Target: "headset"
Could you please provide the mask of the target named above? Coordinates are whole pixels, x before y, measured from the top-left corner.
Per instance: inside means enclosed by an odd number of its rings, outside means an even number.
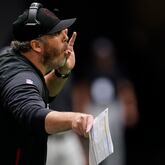
[[[28,18],[28,19],[26,24],[24,25],[29,26],[33,26],[40,25],[40,21],[37,20],[37,13],[39,9],[40,8],[44,6],[40,3],[34,2],[30,5],[29,9]]]

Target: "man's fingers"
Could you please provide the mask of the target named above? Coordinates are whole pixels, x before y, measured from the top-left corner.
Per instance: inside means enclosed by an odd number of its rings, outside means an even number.
[[[69,46],[72,46],[72,48],[76,39],[77,33],[75,32],[73,32],[72,36],[69,41]]]
[[[90,115],[87,117],[87,123],[86,134],[87,132],[88,134],[91,129],[93,125],[94,119],[94,117]]]
[[[94,119],[92,115],[86,114],[82,114],[78,115],[78,116],[75,121],[73,121],[72,125],[72,129],[80,135],[83,135],[84,137],[88,137],[89,133],[90,129],[91,130],[93,123]]]

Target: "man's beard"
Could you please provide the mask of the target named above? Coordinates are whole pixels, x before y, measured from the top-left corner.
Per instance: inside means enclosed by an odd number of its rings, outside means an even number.
[[[47,69],[47,71],[52,71],[50,70],[54,69],[54,67],[52,63],[53,60],[51,54],[47,52],[46,52],[43,54],[42,63]]]
[[[49,71],[53,69],[62,67],[66,64],[67,58],[66,57],[59,63],[58,61],[55,67],[55,63],[54,65],[53,62],[55,59],[53,59],[57,57],[53,56],[52,55],[52,54],[47,51],[45,51],[45,53],[43,55],[42,62],[45,67],[46,65],[47,70]]]
[[[67,58],[65,57],[61,63],[61,64],[58,65],[58,67],[62,67],[66,64]]]

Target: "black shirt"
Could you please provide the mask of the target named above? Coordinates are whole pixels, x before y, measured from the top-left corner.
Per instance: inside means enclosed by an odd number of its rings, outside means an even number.
[[[48,98],[48,90],[47,90],[43,75],[41,73],[30,61],[20,54],[11,50],[4,53],[0,55],[0,118],[0,128],[1,132],[0,145],[1,155],[0,160],[0,164],[9,165],[46,165],[47,140],[48,135],[45,130],[45,116],[51,111],[47,108]]]

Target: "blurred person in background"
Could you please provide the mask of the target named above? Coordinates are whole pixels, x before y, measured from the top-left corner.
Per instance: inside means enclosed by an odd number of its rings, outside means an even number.
[[[138,111],[137,100],[135,92],[133,85],[130,80],[123,75],[119,69],[115,55],[116,51],[112,41],[106,37],[98,37],[91,43],[90,50],[90,55],[92,55],[92,65],[88,73],[88,77],[85,79],[79,80],[74,87],[73,99],[74,101],[74,107],[75,111],[80,111],[86,113],[90,113],[95,116],[108,107],[109,109],[109,121],[110,131],[112,136],[112,140],[114,145],[114,153],[111,155],[100,164],[105,165],[125,165],[126,160],[125,159],[126,154],[124,134],[125,132],[125,128],[132,127],[138,122]],[[88,147],[89,141],[80,138],[85,151],[87,160],[85,164],[88,164]]]

